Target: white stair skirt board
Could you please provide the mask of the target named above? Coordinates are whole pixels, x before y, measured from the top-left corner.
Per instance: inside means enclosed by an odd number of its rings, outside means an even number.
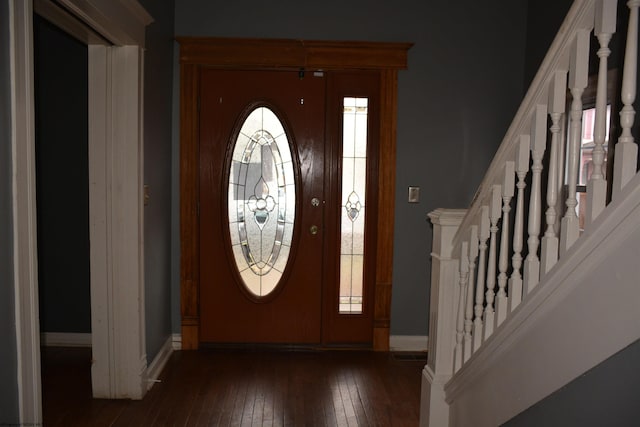
[[[174,350],[173,346],[173,342],[174,336],[169,336],[166,341],[153,360],[147,368],[146,375],[147,381],[148,383],[147,390],[150,390],[156,382],[161,382],[158,379],[169,359]]]
[[[182,337],[180,333],[177,333],[172,335],[172,347],[174,351],[182,350]]]
[[[428,336],[400,335],[391,335],[390,338],[390,343],[389,343],[391,351],[415,351],[426,352],[428,348]]]
[[[469,360],[445,386],[446,398],[456,425],[492,426],[501,424],[560,388],[640,338],[640,314],[637,303],[640,299],[640,289],[637,285],[640,272],[637,255],[640,251],[640,174],[637,174],[613,202],[606,207],[587,230],[528,297],[528,303],[520,305],[514,313]]]
[[[91,333],[78,333],[56,332],[43,332],[41,335],[41,344],[46,347],[86,347],[90,348],[92,346]]]

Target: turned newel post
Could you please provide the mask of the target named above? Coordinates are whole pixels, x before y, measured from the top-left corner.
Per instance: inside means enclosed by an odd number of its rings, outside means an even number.
[[[430,304],[428,362],[423,371],[421,399],[420,426],[448,426],[449,407],[445,400],[444,386],[452,376],[454,367],[454,350],[456,342],[456,324],[459,293],[459,260],[453,257],[453,239],[467,210],[438,209],[428,214],[433,226],[433,231]]]

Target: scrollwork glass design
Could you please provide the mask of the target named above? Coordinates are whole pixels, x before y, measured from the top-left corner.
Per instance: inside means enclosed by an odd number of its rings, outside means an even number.
[[[228,191],[229,223],[232,247],[236,265],[246,287],[253,295],[260,297],[268,295],[276,288],[286,267],[290,252],[295,214],[295,187],[292,154],[288,138],[282,123],[275,113],[267,107],[258,107],[249,114],[242,125],[233,148]]]
[[[359,314],[363,312],[364,270],[364,250],[366,171],[367,133],[368,113],[368,99],[348,97],[343,100],[343,110],[342,201],[340,262],[339,314]]]

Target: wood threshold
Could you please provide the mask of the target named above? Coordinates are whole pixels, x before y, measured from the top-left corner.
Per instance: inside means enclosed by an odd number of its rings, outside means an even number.
[[[389,330],[391,305],[395,182],[397,95],[397,71],[407,68],[407,53],[412,43],[387,43],[352,41],[318,41],[275,39],[245,39],[177,37],[180,47],[181,81],[180,85],[181,153],[180,167],[181,307],[183,349],[199,349],[199,228],[198,215],[198,102],[199,84],[198,77],[200,67],[211,67],[228,69],[270,69],[377,70],[381,72],[380,161],[379,166],[378,197],[379,203],[373,332],[373,350],[389,351]]]

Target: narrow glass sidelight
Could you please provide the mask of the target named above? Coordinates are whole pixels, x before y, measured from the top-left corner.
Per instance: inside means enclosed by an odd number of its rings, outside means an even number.
[[[366,165],[368,110],[368,98],[361,98],[345,97],[343,101],[342,193],[340,232],[341,239],[340,252],[339,314],[361,314],[363,310],[365,206],[366,182]]]
[[[256,297],[263,297],[274,291],[280,281],[289,259],[295,215],[295,190],[294,173],[290,143],[282,123],[274,112],[267,107],[258,107],[250,112],[241,127],[234,144],[229,178],[228,201],[229,227],[234,258],[239,273],[247,290]]]

